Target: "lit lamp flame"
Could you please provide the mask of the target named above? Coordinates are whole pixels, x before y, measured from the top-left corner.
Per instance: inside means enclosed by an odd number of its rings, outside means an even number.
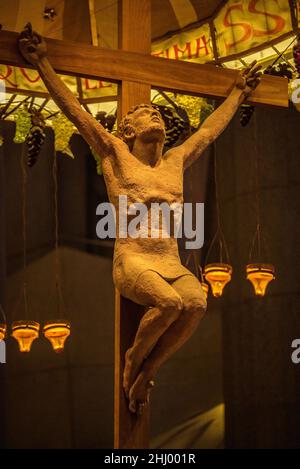
[[[202,280],[201,285],[202,289],[206,300],[207,300],[209,289],[209,285],[203,281]]]
[[[0,340],[4,340],[6,335],[6,324],[2,323],[0,323]]]
[[[271,281],[275,278],[274,274],[275,270],[274,266],[270,264],[248,264],[246,267],[247,278],[252,284],[254,288],[256,296],[264,296],[267,287],[270,281]]]
[[[33,341],[38,338],[39,334],[40,324],[34,321],[26,320],[21,320],[19,321],[14,321],[12,325],[12,336],[17,340],[19,347],[20,352],[29,352],[31,348]]]
[[[213,296],[218,297],[222,296],[223,290],[227,283],[231,281],[232,268],[230,265],[221,263],[216,263],[212,264],[206,264],[204,271],[205,278],[210,285],[212,290]]]
[[[56,320],[54,321],[48,321],[44,326],[43,331],[44,335],[50,342],[55,352],[59,353],[63,351],[65,342],[70,334],[70,322],[65,320]]]

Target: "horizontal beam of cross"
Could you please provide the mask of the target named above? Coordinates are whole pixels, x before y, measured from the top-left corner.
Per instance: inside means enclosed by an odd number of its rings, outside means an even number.
[[[63,74],[100,79],[118,83],[124,80],[139,83],[148,84],[155,88],[214,98],[223,98],[227,97],[235,81],[238,72],[235,70],[219,68],[212,65],[205,65],[175,60],[170,60],[143,54],[121,50],[105,49],[73,42],[47,39],[49,60],[56,71]],[[286,78],[270,76],[263,76],[261,83],[248,100],[250,104],[262,104],[280,107],[288,107],[288,82]],[[31,68],[24,60],[18,51],[17,44],[18,33],[4,31],[0,31],[0,63]]]

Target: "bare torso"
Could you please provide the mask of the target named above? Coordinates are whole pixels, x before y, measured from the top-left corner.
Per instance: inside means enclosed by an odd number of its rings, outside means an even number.
[[[170,151],[164,154],[159,163],[154,167],[144,164],[121,145],[113,154],[103,160],[103,172],[108,192],[110,202],[114,204],[118,221],[119,213],[119,195],[127,195],[128,206],[137,202],[144,203],[149,208],[152,202],[160,203],[165,202],[170,205],[174,203],[183,204],[183,162],[180,153]],[[114,255],[114,281],[124,295],[136,301],[134,294],[134,289],[138,276],[143,272],[150,270],[157,272],[165,279],[174,279],[190,273],[181,263],[178,251],[177,239],[172,236],[165,238],[150,238],[150,230],[148,237],[130,238],[132,237],[120,238],[117,232]]]
[[[183,167],[182,160],[178,154],[172,158],[173,154],[170,151],[164,154],[159,164],[152,167],[141,162],[133,155],[122,147],[121,150],[117,149],[114,155],[104,159],[103,164],[103,171],[110,202],[114,204],[118,218],[119,212],[119,195],[127,195],[128,206],[137,202],[145,204],[149,209],[152,202],[160,203],[165,202],[170,205],[176,202],[182,204],[183,202]],[[176,239],[172,236],[168,238],[151,238],[149,233],[149,238],[121,238],[117,237],[115,248],[115,258],[124,252],[145,253],[155,252],[175,256],[178,252]]]

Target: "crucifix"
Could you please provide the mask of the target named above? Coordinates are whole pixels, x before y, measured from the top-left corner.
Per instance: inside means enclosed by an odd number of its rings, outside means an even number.
[[[147,204],[165,201],[170,204],[182,201],[182,182],[183,172],[225,128],[242,102],[247,98],[249,103],[288,107],[287,80],[265,75],[259,85],[258,69],[255,65],[247,69],[240,75],[237,71],[152,57],[150,53],[151,43],[150,0],[122,0],[119,9],[119,47],[117,51],[53,40],[44,41],[28,28],[20,35],[4,31],[0,32],[0,62],[5,64],[36,67],[55,101],[88,142],[102,157],[104,175],[110,200],[117,207],[119,195],[126,194],[132,203],[141,202]],[[205,311],[205,300],[199,283],[191,273],[181,265],[176,239],[163,240],[159,238],[152,240],[124,238],[118,233],[115,249],[113,274],[116,287],[115,320],[115,448],[148,448],[149,393],[154,383],[153,378],[161,364],[189,338]],[[188,141],[163,155],[162,151],[165,135],[161,115],[150,106],[150,86],[190,94],[228,99]],[[61,82],[53,70],[61,73],[115,81],[119,84],[118,100],[119,138],[109,134],[82,108],[70,91]]]

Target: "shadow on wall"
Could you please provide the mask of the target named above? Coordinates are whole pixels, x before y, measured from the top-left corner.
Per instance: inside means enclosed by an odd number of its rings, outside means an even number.
[[[224,404],[220,404],[207,411],[193,417],[174,427],[170,430],[154,438],[151,442],[151,448],[158,449],[176,449],[180,448],[199,449],[224,449]]]

